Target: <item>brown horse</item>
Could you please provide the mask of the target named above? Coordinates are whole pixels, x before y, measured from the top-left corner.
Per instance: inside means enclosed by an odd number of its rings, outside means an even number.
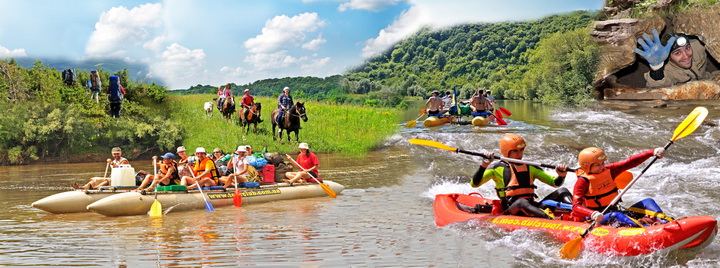
[[[249,110],[246,108],[241,109],[238,113],[241,128],[242,127],[246,127],[246,133],[249,133],[250,124],[254,124],[253,131],[257,133],[257,124],[262,122],[261,117],[261,103],[255,103]],[[245,117],[247,113],[247,118]]]
[[[227,119],[230,119],[233,114],[234,114],[235,110],[235,104],[233,100],[233,95],[229,95],[231,96],[225,98],[222,106],[220,109],[221,114]]]
[[[304,102],[298,102],[289,108],[288,111],[284,112],[282,117],[278,123],[277,120],[277,116],[280,112],[279,109],[275,109],[271,114],[272,126],[273,137],[275,137],[275,129],[278,125],[278,135],[279,140],[282,140],[282,131],[286,130],[288,141],[290,141],[290,133],[295,131],[296,138],[296,142],[299,142],[300,119],[307,122],[308,119],[306,113]]]

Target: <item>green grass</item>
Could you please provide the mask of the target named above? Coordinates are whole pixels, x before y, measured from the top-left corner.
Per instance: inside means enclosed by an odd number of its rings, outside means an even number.
[[[377,147],[388,137],[397,132],[400,112],[396,109],[338,105],[315,102],[305,102],[306,110],[309,121],[301,123],[300,142],[307,142],[313,152],[336,153],[352,156],[359,156]],[[189,152],[194,152],[195,147],[204,147],[208,150],[215,148],[221,148],[226,152],[235,150],[238,145],[250,144],[257,153],[265,146],[269,152],[292,153],[297,152],[297,144],[293,133],[289,144],[284,132],[282,141],[273,140],[271,129],[270,114],[276,107],[276,100],[265,97],[257,97],[255,101],[263,104],[262,117],[264,121],[258,125],[258,133],[253,133],[252,128],[248,135],[237,123],[237,113],[231,121],[225,120],[215,108],[212,117],[205,116],[203,109],[203,103],[211,100],[214,95],[194,95],[176,96],[170,95],[167,101],[167,108],[170,120],[180,122],[184,131],[183,145],[187,147]]]

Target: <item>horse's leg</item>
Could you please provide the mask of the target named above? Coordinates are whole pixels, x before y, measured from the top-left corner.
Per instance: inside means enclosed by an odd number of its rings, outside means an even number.
[[[295,129],[296,142],[299,142],[299,129],[297,129],[296,131]]]

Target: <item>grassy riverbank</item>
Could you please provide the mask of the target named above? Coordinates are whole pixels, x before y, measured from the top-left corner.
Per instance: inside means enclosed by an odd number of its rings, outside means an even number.
[[[309,121],[301,123],[300,142],[308,142],[312,150],[317,152],[336,153],[348,155],[361,155],[377,147],[385,139],[397,131],[400,111],[394,109],[357,106],[337,105],[314,102],[305,102],[307,114]],[[197,147],[202,146],[209,150],[216,147],[222,149],[227,152],[233,150],[239,145],[250,144],[256,152],[265,147],[271,152],[293,153],[298,150],[292,134],[290,144],[284,136],[282,141],[273,140],[271,129],[270,114],[276,106],[276,100],[271,98],[259,97],[255,101],[263,104],[262,117],[264,121],[258,125],[258,132],[254,134],[252,130],[247,134],[237,123],[237,114],[229,121],[224,119],[215,108],[211,117],[206,116],[203,110],[203,103],[212,99],[213,95],[187,95],[185,96],[169,96],[166,102],[169,119],[174,122],[179,122],[184,131],[182,144],[192,152]]]

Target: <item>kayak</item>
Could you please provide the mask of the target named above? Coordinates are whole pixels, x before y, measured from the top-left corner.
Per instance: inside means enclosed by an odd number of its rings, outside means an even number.
[[[586,250],[606,255],[621,256],[633,256],[658,252],[667,252],[681,249],[702,248],[712,243],[718,231],[717,220],[710,216],[694,216],[675,220],[664,224],[658,224],[643,228],[625,227],[615,227],[600,225],[593,229],[583,240]],[[567,242],[578,237],[586,229],[590,226],[590,222],[580,222],[529,217],[486,213],[472,213],[469,208],[492,206],[493,200],[474,195],[458,194],[442,194],[436,196],[433,206],[436,225],[441,227],[453,223],[473,220],[497,226],[509,231],[520,229],[526,229],[539,230],[563,242]]]
[[[228,206],[233,205],[234,189],[222,190],[208,190],[204,188],[201,194],[200,190],[162,191],[157,191],[157,199],[165,210],[163,213],[206,209],[205,198],[215,207]],[[287,183],[278,183],[276,184],[263,185],[253,188],[241,188],[242,200],[242,205],[282,200],[329,196],[318,183],[295,183],[291,186]],[[134,191],[110,196],[87,205],[87,210],[107,216],[119,216],[144,215],[148,213],[155,199],[155,193]],[[344,186],[335,182],[324,180],[325,184],[331,188],[334,192],[339,193],[344,190]]]
[[[103,198],[120,193],[128,192],[137,188],[138,187],[130,187],[123,189],[125,187],[109,187],[105,186],[98,190],[76,190],[54,194],[34,202],[31,206],[51,213],[73,213],[88,212],[87,206]]]

